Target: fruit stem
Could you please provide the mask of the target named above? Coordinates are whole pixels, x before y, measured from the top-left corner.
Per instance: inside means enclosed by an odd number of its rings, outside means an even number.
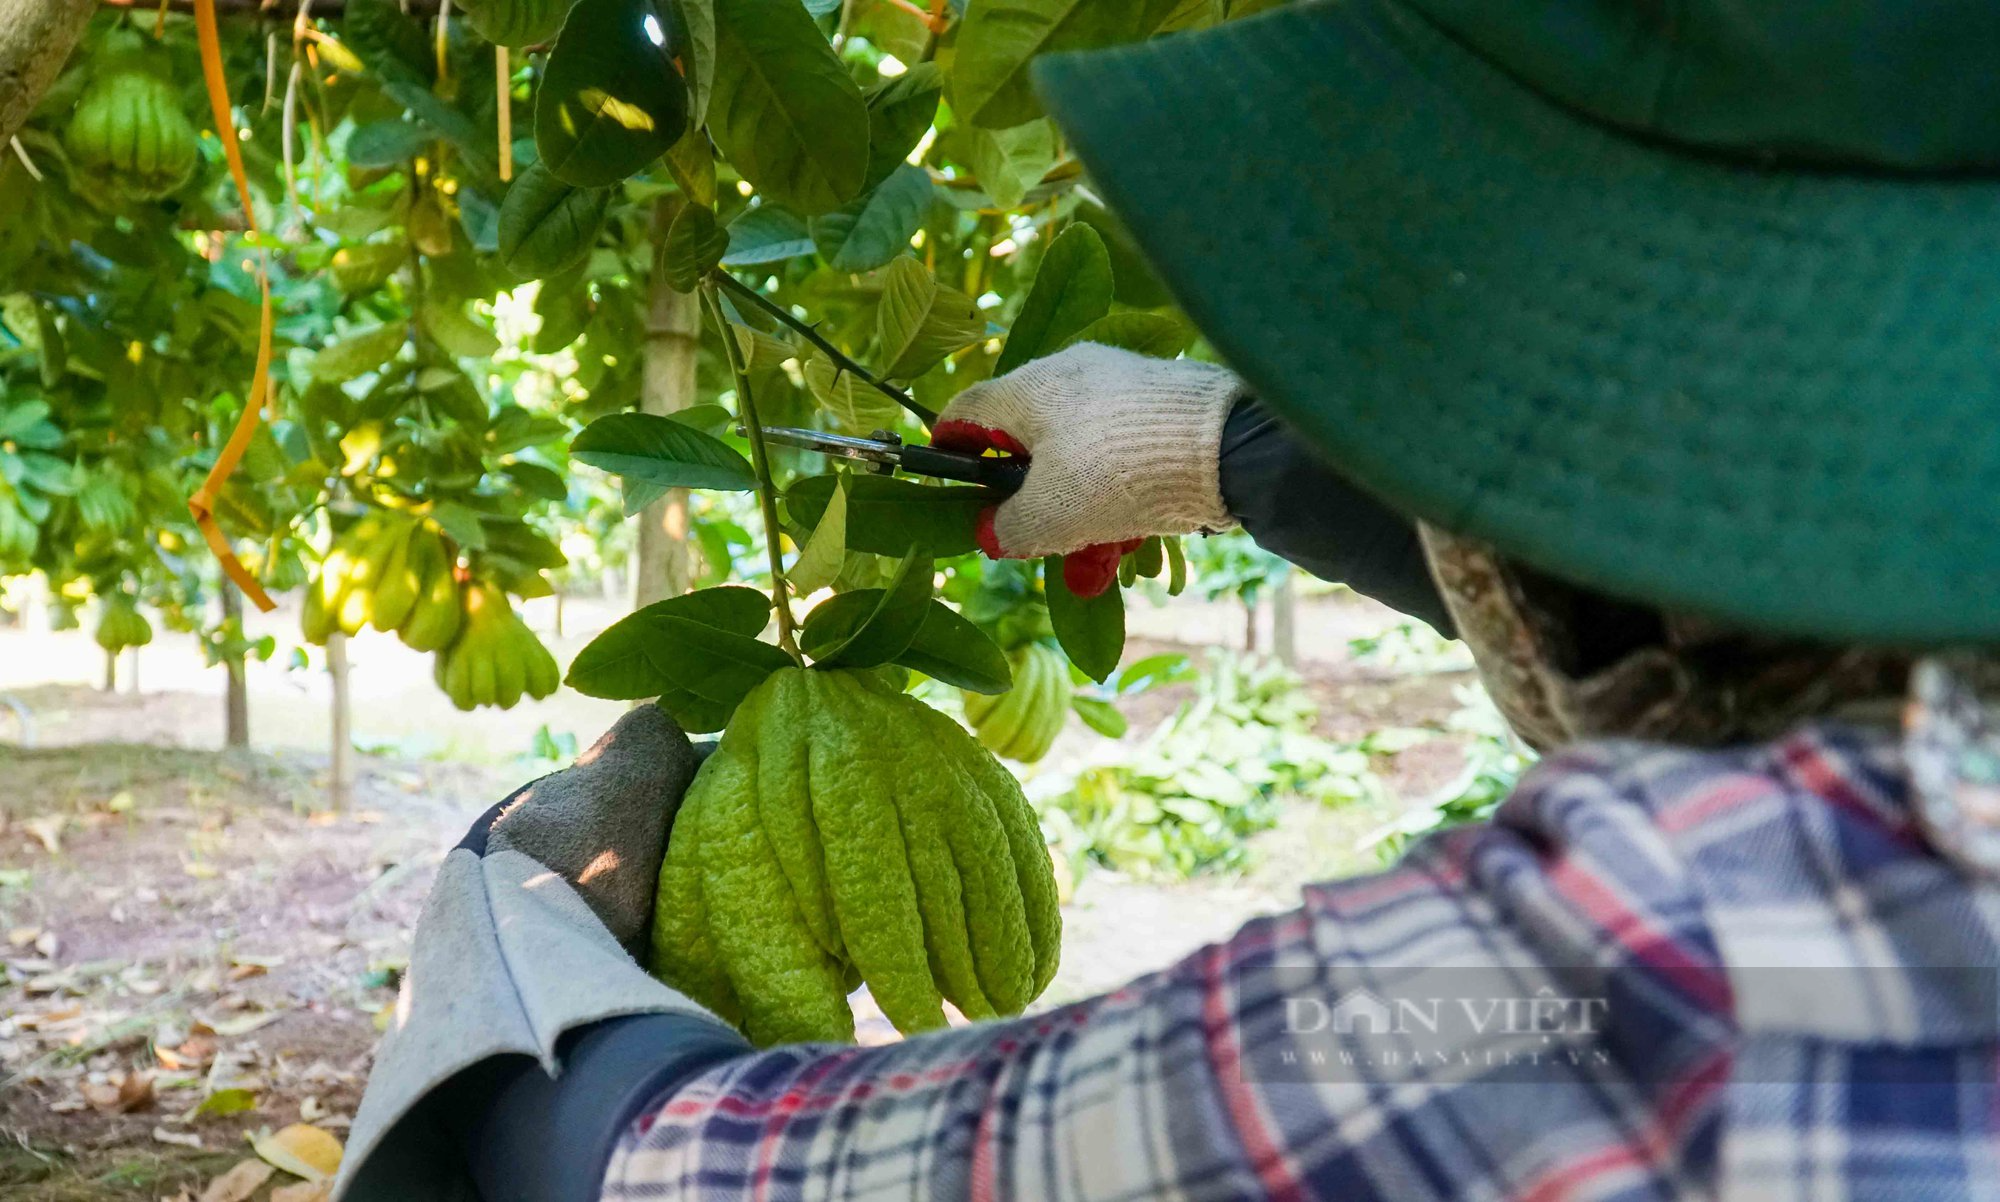
[[[752,466],[758,482],[757,490],[766,537],[780,647],[803,667],[803,660],[796,644],[789,592],[782,565],[782,531],[777,512],[777,493],[770,469],[763,429],[756,411],[753,393],[733,330],[723,314],[715,286],[709,282],[702,288],[702,297],[722,341],[725,355],[735,381],[740,421],[750,442]]]
[[[836,366],[872,387],[918,418],[928,430],[934,424],[938,415],[903,391],[885,383],[835,347],[808,323],[802,321],[785,308],[724,271],[718,269],[711,273],[711,279],[735,296],[746,300],[795,331],[824,353]]]

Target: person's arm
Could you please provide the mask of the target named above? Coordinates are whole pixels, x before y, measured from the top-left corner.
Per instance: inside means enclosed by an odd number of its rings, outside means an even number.
[[[443,860],[418,924],[408,972],[353,1127],[334,1196],[342,1202],[396,1202],[417,1198],[465,1202],[587,1202],[595,1198],[618,1131],[657,1092],[749,1047],[733,1029],[641,970],[627,949],[643,944],[668,829],[701,755],[661,709],[645,705],[628,714],[571,768],[524,786],[484,813]]]
[[[988,556],[1019,559],[1062,554],[1065,582],[1080,595],[1093,595],[1112,585],[1120,556],[1148,536],[1219,532],[1239,524],[1262,546],[1324,579],[1340,582],[1452,635],[1456,630],[1430,578],[1413,524],[1320,461],[1226,369],[1207,363],[1153,358],[1086,342],[964,390],[944,411],[933,433],[937,445],[969,450],[993,449],[1030,458],[1021,491],[982,515],[978,542]]]
[[[1260,546],[1324,580],[1334,581],[1427,623],[1446,637],[1456,637],[1456,628],[1428,570],[1413,521],[1356,486],[1317,457],[1253,396],[1237,400],[1223,428],[1218,459],[1220,488],[1227,510]]]

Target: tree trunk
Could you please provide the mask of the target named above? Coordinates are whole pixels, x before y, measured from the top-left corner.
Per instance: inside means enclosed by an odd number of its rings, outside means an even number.
[[[246,668],[245,660],[239,656],[225,660],[226,681],[225,698],[225,747],[235,749],[246,749],[250,744]],[[219,590],[224,627],[233,625],[240,635],[242,612],[241,598],[234,583],[224,578]]]
[[[561,639],[564,635],[564,593],[558,590],[553,597],[553,627],[552,636],[557,639]]]
[[[65,63],[96,7],[96,0],[0,0],[0,146],[5,144],[17,134]]]
[[[101,691],[113,694],[116,690],[118,674],[117,669],[118,656],[116,651],[106,650],[104,654],[104,665]]]
[[[1287,569],[1282,576],[1273,597],[1272,610],[1272,635],[1273,653],[1287,667],[1297,667],[1296,630],[1296,602],[1295,573]]]
[[[1258,648],[1258,628],[1259,604],[1255,594],[1247,594],[1242,599],[1245,617],[1244,638],[1244,649],[1246,653],[1255,653]]]
[[[337,812],[349,808],[355,772],[349,690],[349,671],[346,636],[336,631],[327,638],[328,669],[331,680],[331,746],[329,788],[329,807]]]
[[[640,411],[664,416],[695,404],[697,394],[697,365],[701,325],[697,296],[674,291],[657,265],[650,280]],[[675,489],[640,513],[632,570],[632,602],[635,609],[689,591],[694,576],[692,550],[688,541],[688,506],[686,489]],[[656,202],[652,229],[655,245],[661,244],[682,202],[676,196]]]

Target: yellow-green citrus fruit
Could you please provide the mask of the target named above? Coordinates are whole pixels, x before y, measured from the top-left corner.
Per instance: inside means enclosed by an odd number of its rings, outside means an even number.
[[[73,160],[90,172],[108,177],[123,191],[139,199],[155,199],[172,193],[188,180],[199,160],[198,132],[183,110],[171,83],[137,66],[99,76],[84,93],[65,132],[65,144]]]
[[[556,661],[536,635],[513,612],[504,593],[489,584],[477,583],[463,590],[463,617],[457,639],[437,656],[433,673],[437,682],[458,709],[470,710],[484,705],[510,709],[524,695],[539,699],[552,694],[561,682]]]
[[[685,796],[672,830],[659,884],[650,960],[654,974],[739,1026],[757,1044],[853,1038],[853,1020],[845,995],[863,981],[898,1030],[911,1032],[943,1026],[946,999],[972,1019],[1019,1013],[1053,977],[1059,955],[1060,917],[1052,868],[1035,818],[1014,778],[955,722],[867,672],[782,669],[745,697]]]
[[[139,611],[135,601],[125,593],[112,593],[104,598],[94,637],[99,646],[110,652],[115,653],[129,647],[144,646],[151,642],[153,635],[151,624]]]
[[[1030,644],[1010,654],[1014,685],[1008,692],[995,696],[966,692],[964,699],[965,714],[980,742],[997,754],[1028,764],[1043,758],[1067,721],[1073,688],[1067,662],[1059,652],[1040,644]]]

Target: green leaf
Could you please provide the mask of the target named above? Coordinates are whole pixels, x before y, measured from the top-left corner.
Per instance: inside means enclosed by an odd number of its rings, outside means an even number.
[[[972,124],[993,128],[1013,127],[1043,114],[1033,94],[1028,68],[1035,57],[1044,53],[1095,48],[1139,38],[1152,7],[1146,0],[970,0],[957,32],[952,81],[954,110]]]
[[[1080,598],[1070,591],[1062,576],[1063,556],[1050,556],[1044,559],[1044,587],[1052,626],[1063,651],[1074,664],[1092,679],[1103,683],[1117,667],[1125,640],[1125,618],[1122,591],[1114,586],[1093,598]]]
[[[888,177],[902,166],[934,122],[942,91],[942,76],[935,62],[923,62],[912,67],[902,75],[888,81],[870,94],[867,100],[871,133],[869,166],[865,185],[871,187]]]
[[[522,279],[541,279],[561,272],[585,259],[595,244],[613,194],[612,188],[578,188],[561,180],[538,161],[526,168],[510,185],[499,211],[499,253],[505,268]]]
[[[571,11],[544,70],[536,104],[535,139],[540,159],[555,176],[578,187],[609,186],[640,170],[673,146],[688,126],[688,90],[672,62],[673,47],[656,45],[647,32],[661,27],[647,0],[580,0]]]
[[[1080,695],[1073,695],[1071,699],[1072,708],[1086,725],[1101,735],[1114,739],[1122,738],[1129,728],[1126,717],[1114,706],[1104,700]]]
[[[781,649],[754,638],[767,621],[770,601],[754,589],[730,586],[702,590],[646,606],[606,629],[573,659],[566,680],[569,686],[588,696],[627,701],[656,696],[678,719],[684,712],[695,716],[698,730],[720,728],[740,700],[774,671],[795,665]]]
[[[435,58],[421,26],[401,9],[395,0],[353,0],[344,8],[341,26],[344,43],[377,77],[386,82],[409,82],[428,89],[435,80]]]
[[[805,219],[769,203],[745,211],[728,225],[729,244],[721,262],[726,266],[747,266],[779,262],[795,257],[814,253],[815,247]]]
[[[242,1088],[229,1088],[215,1091],[202,1100],[193,1112],[196,1117],[222,1117],[241,1113],[255,1109],[258,1101],[257,1095],[251,1090]]]
[[[666,155],[664,160],[675,182],[690,203],[714,208],[717,197],[717,182],[714,151],[706,133],[698,124],[691,124]]]
[[[741,454],[720,441],[692,427],[660,416],[640,413],[618,413],[598,419],[578,434],[571,446],[571,458],[595,468],[659,488],[684,487],[746,492],[756,487],[756,476],[750,464]]]
[[[837,483],[828,502],[803,549],[786,574],[787,581],[795,593],[804,596],[831,585],[844,566],[846,551],[846,490]]]
[[[441,300],[433,300],[425,304],[419,313],[423,327],[439,345],[452,355],[468,358],[487,358],[498,350],[501,343],[492,331],[466,314],[461,306]]]
[[[972,299],[941,282],[914,257],[904,256],[891,261],[883,274],[883,289],[877,315],[879,339],[889,365],[884,375],[896,379],[914,379],[954,352],[979,340],[985,334],[985,323]]]
[[[469,0],[462,6],[466,21],[483,38],[497,45],[518,48],[540,45],[555,37],[562,26],[569,5],[568,0]]]
[[[1169,578],[1167,592],[1170,597],[1180,595],[1186,586],[1188,577],[1185,552],[1179,537],[1169,537],[1162,540],[1167,559]]]
[[[1004,693],[1013,686],[1011,668],[1004,653],[986,632],[938,600],[931,601],[913,642],[894,662],[960,688],[989,695]]]
[[[314,380],[341,383],[381,368],[391,360],[403,346],[407,335],[407,327],[400,323],[386,323],[350,332],[326,345],[313,357],[311,370]]]
[[[476,123],[465,113],[442,100],[431,91],[429,85],[403,81],[385,81],[382,86],[383,93],[407,109],[416,120],[437,136],[447,140],[480,174],[491,177],[497,173],[497,147],[491,132],[484,126]]]
[[[918,545],[905,555],[884,587],[839,594],[812,610],[799,631],[800,649],[820,664],[850,667],[871,667],[892,662],[910,647],[925,620],[933,585],[934,560],[927,550]]]
[[[687,83],[689,94],[689,125],[694,128],[705,127],[715,78],[717,51],[715,0],[676,0],[671,10],[685,39],[682,57],[688,68]],[[713,196],[703,203],[713,204]]]
[[[888,476],[860,475],[847,479],[847,550],[901,557],[915,546],[928,546],[939,559],[976,551],[976,526],[980,512],[1004,498],[985,488],[925,485]],[[807,527],[816,525],[830,502],[835,478],[829,475],[801,479],[788,490],[785,502],[794,522]]]
[[[884,181],[840,210],[811,219],[809,229],[820,256],[837,272],[862,273],[883,266],[907,248],[929,210],[934,189],[927,171],[907,164],[893,171]]]
[[[1149,356],[1171,359],[1177,356],[1191,344],[1195,332],[1186,323],[1165,314],[1138,312],[1110,313],[1094,321],[1064,342],[1063,346],[1087,342],[1122,348]]]
[[[739,173],[769,199],[808,217],[837,209],[860,193],[869,163],[869,119],[862,93],[798,0],[716,0],[717,68],[707,125],[718,147]]]
[[[348,137],[347,158],[351,166],[363,168],[383,168],[400,166],[423,151],[434,135],[423,127],[405,118],[399,117],[368,122],[356,127]]]
[[[541,465],[524,461],[517,461],[501,466],[501,472],[508,477],[519,491],[526,495],[553,502],[562,502],[568,499],[568,484],[562,473]]]
[[[718,265],[729,244],[729,235],[716,221],[712,211],[699,205],[690,204],[684,206],[676,217],[661,247],[660,267],[673,290],[683,293],[692,293],[698,288],[703,278]]]
[[[803,375],[810,392],[832,419],[839,432],[865,438],[878,429],[893,429],[901,411],[896,403],[851,373],[845,372],[815,349],[803,362]]]
[[[486,530],[477,512],[464,505],[444,500],[433,507],[429,517],[444,533],[465,549],[483,550],[487,544]]]
[[[702,403],[677,410],[666,415],[671,420],[685,424],[710,435],[719,435],[731,428],[734,422],[733,416],[725,406],[713,403]]]
[[[1050,353],[1109,312],[1114,288],[1108,256],[1100,236],[1088,225],[1072,224],[1056,237],[1044,255],[1033,284],[992,371],[995,377]]]
[[[964,141],[969,162],[979,183],[996,205],[1002,208],[1016,208],[1057,161],[1054,127],[1046,120],[1038,120],[998,131],[969,126],[964,132]]]

